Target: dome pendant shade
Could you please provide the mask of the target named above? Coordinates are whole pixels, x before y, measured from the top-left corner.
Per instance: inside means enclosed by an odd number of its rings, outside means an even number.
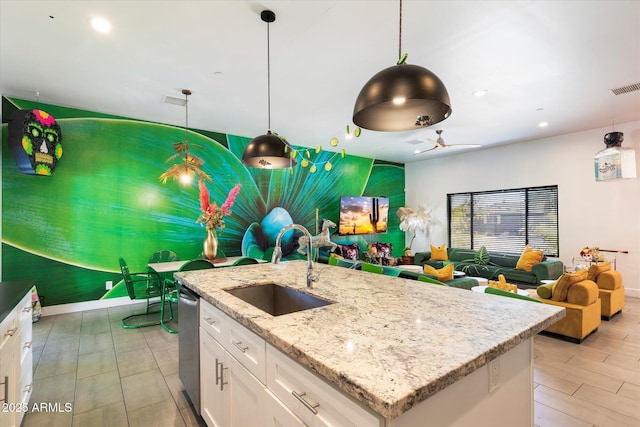
[[[281,168],[286,168],[294,166],[296,162],[290,155],[287,144],[279,137],[275,135],[269,130],[267,133],[256,137],[249,142],[244,151],[242,157],[242,163],[250,167],[274,169]]]
[[[442,81],[432,72],[421,66],[406,64],[399,64],[387,68],[379,72],[368,81],[361,90],[354,107],[353,122],[359,127],[376,131],[405,131],[433,125],[442,121],[450,116],[452,110],[448,93]],[[397,100],[404,100],[401,104]]]

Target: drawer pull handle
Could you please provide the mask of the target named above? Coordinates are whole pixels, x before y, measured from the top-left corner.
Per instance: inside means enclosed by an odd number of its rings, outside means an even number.
[[[216,322],[216,320],[210,317],[207,317],[203,319],[210,325],[214,325]]]
[[[32,384],[29,384],[25,386],[24,392],[26,393],[30,393],[32,389]]]
[[[242,342],[240,341],[234,341],[232,340],[233,345],[237,348],[243,353],[246,353],[249,347],[247,346],[242,346]]]
[[[13,336],[16,332],[19,329],[16,327],[12,328],[14,329],[10,329],[6,331],[5,336]]]
[[[4,378],[4,387],[4,395],[3,399],[0,399],[0,401],[1,401],[5,403],[10,403],[8,402],[9,384],[9,378],[10,377],[6,376]]]
[[[23,309],[22,311],[26,313],[30,312],[32,310],[32,306],[28,306],[24,308]]]
[[[313,404],[309,403],[304,397],[306,394],[306,392],[298,393],[294,390],[293,392],[292,390],[292,395],[298,399],[303,405],[315,415],[319,414],[317,409],[320,405],[319,403]]]
[[[218,366],[222,364],[220,363],[219,362],[217,357],[215,360],[215,370],[216,368],[215,375],[216,380],[215,384],[218,385],[220,380],[219,374],[219,370]]]
[[[32,342],[30,341],[27,342],[26,341],[23,348],[27,348],[27,349],[32,347]]]

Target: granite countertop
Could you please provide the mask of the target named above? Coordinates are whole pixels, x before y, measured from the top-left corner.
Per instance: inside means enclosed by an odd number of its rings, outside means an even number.
[[[394,418],[529,338],[565,316],[564,308],[453,288],[432,285],[416,281],[320,264],[313,265],[318,278],[313,290],[306,290],[306,261],[289,261],[278,264],[263,264],[176,273],[179,282],[196,292],[203,298],[336,387],[389,420]],[[274,317],[222,290],[262,283],[275,283],[297,289],[334,302],[324,307]]]

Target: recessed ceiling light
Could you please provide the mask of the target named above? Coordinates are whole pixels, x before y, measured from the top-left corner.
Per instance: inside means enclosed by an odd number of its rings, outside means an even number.
[[[103,18],[98,17],[91,19],[91,23],[94,29],[99,32],[106,33],[110,32],[111,30],[111,26],[110,22]]]
[[[483,89],[481,90],[476,90],[472,92],[472,95],[476,97],[480,97],[486,95],[488,91],[489,90]]]
[[[538,126],[539,127],[543,128],[548,126],[549,124],[548,122],[544,121],[543,121],[539,123]]]

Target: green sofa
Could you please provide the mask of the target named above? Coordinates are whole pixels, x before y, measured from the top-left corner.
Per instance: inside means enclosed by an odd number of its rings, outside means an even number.
[[[563,263],[559,260],[544,257],[542,262],[534,265],[531,272],[526,271],[515,268],[521,254],[511,254],[499,252],[489,252],[489,262],[484,265],[475,263],[474,258],[478,251],[466,249],[447,248],[449,261],[431,261],[431,251],[414,253],[414,264],[419,265],[427,264],[438,269],[449,263],[453,263],[455,270],[464,272],[467,276],[476,277],[481,277],[495,281],[501,273],[508,282],[519,285],[538,286],[542,280],[554,280],[560,277],[564,271]]]

